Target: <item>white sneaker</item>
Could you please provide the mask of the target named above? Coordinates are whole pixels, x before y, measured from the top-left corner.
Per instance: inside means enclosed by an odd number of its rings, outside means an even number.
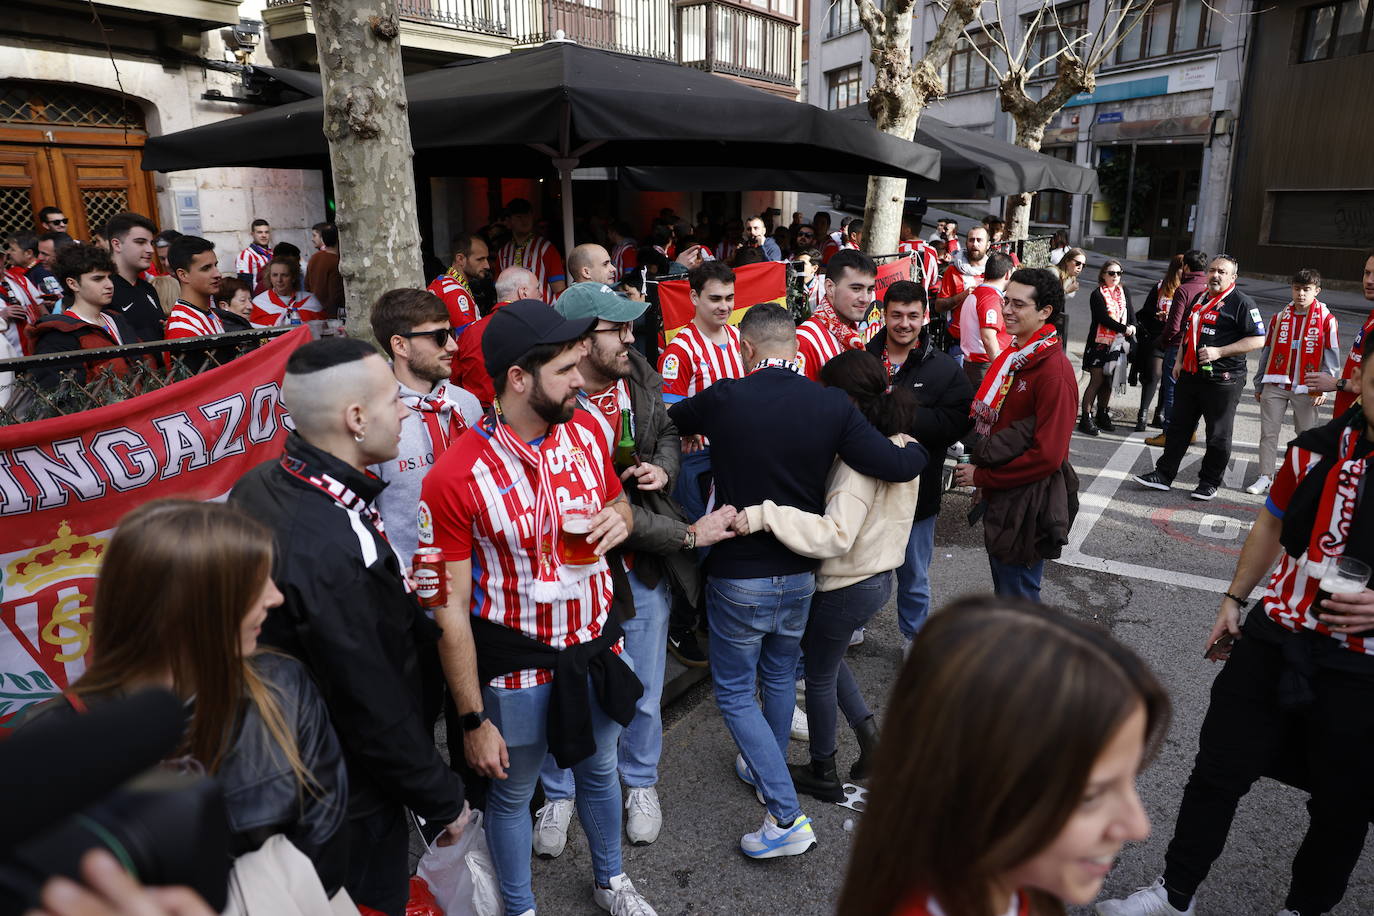
[[[1169,902],[1164,886],[1162,876],[1149,886],[1140,888],[1124,899],[1103,901],[1096,904],[1095,909],[1099,916],[1191,916],[1194,912],[1194,905],[1191,901],[1186,911],[1178,911]]]
[[[1246,488],[1246,492],[1250,494],[1255,495],[1266,493],[1272,483],[1272,478],[1267,475],[1261,475],[1257,480]]]
[[[737,754],[735,765],[735,771],[738,778],[747,785],[754,788],[756,797],[758,801],[761,805],[767,805],[764,797],[753,776],[753,775],[741,754]]]
[[[1276,916],[1302,916],[1298,911],[1294,911],[1287,909],[1282,909]]]
[[[565,850],[569,826],[575,810],[575,799],[548,800],[537,812],[532,844],[534,853],[541,858],[556,858]]]
[[[804,678],[797,678],[794,685],[796,702],[799,706],[805,703],[805,682]]]
[[[851,647],[862,645],[865,638],[865,629],[863,626],[852,632],[848,645]]]
[[[594,884],[593,891],[594,902],[603,910],[615,916],[657,916],[656,912],[647,901],[636,889],[625,873],[610,878],[610,888],[602,888]]]
[[[956,441],[947,447],[946,455],[951,458],[957,459],[964,454],[964,446],[962,442]]]
[[[909,656],[913,642],[913,637],[903,636],[902,639],[902,655],[903,659]]]
[[[632,845],[651,845],[658,837],[662,824],[662,813],[655,787],[629,787],[625,804],[626,814],[626,833]]]
[[[790,729],[790,736],[792,740],[803,742],[809,742],[809,725],[805,712],[800,707],[796,707],[793,712],[792,721]]]
[[[772,815],[768,814],[759,830],[742,837],[740,846],[743,853],[751,858],[762,859],[803,854],[817,843],[809,818],[800,814],[789,828],[782,828]]]

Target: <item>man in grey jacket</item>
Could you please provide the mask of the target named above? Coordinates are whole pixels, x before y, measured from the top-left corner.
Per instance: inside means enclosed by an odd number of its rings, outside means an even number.
[[[619,744],[619,771],[627,789],[625,826],[628,838],[635,846],[653,843],[661,830],[662,816],[656,789],[662,742],[661,703],[670,608],[668,582],[670,577],[688,597],[699,601],[702,585],[693,550],[734,536],[730,529],[736,510],[724,506],[691,524],[669,495],[681,464],[680,438],[661,399],[662,379],[634,347],[633,324],[645,311],[646,303],[627,300],[599,282],[579,282],[566,289],[554,306],[566,319],[596,318],[589,345],[577,368],[585,383],[578,405],[599,420],[632,506],[633,528],[621,552],[608,558],[625,563],[635,616],[622,622],[626,654],[644,688],[632,722],[623,730]],[[550,858],[562,853],[574,807],[574,782],[571,771],[558,768],[550,756],[540,773],[548,802],[539,811],[533,840],[535,853]]]
[[[388,485],[377,500],[389,543],[395,548],[404,567],[409,566],[418,544],[417,513],[423,477],[451,442],[481,418],[482,408],[475,395],[448,381],[457,347],[445,302],[428,290],[405,288],[385,292],[372,307],[370,321],[375,338],[392,360],[392,369],[398,383],[401,399],[410,409],[402,423],[398,456],[391,461],[369,469]]]

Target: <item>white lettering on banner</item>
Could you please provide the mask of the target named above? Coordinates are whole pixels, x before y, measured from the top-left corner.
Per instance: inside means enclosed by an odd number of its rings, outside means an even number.
[[[106,486],[86,460],[84,447],[79,437],[53,443],[51,447],[54,457],[49,457],[36,445],[15,450],[14,457],[34,481],[39,490],[38,510],[43,510],[66,506],[71,494],[75,494],[81,500],[95,499],[105,494]]]
[[[247,401],[242,393],[236,393],[230,396],[200,407],[201,414],[212,423],[227,413],[228,417],[210,453],[210,461],[218,461],[230,456],[243,453],[246,449],[246,445],[241,435],[241,426],[247,411]]]
[[[162,479],[168,479],[183,473],[182,465],[189,457],[190,461],[185,470],[196,470],[208,466],[210,462],[207,445],[204,438],[184,411],[172,415],[153,419],[153,424],[162,435],[166,457],[161,475]]]
[[[124,492],[146,485],[157,474],[158,462],[153,450],[131,429],[121,428],[100,433],[92,441],[91,452],[100,463],[110,483],[117,491]],[[120,445],[128,449],[121,454],[114,451]]]
[[[12,464],[12,458],[0,451],[0,516],[25,513],[31,510],[32,500],[10,471]]]
[[[278,428],[278,406],[280,402],[280,387],[277,382],[259,386],[252,391],[251,398],[250,420],[248,436],[251,443],[258,444],[269,440],[276,435]],[[283,410],[283,419],[287,429],[294,430],[294,425],[289,422],[289,418]]]

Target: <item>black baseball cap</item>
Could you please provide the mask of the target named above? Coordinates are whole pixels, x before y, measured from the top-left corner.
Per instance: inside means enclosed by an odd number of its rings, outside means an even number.
[[[507,369],[537,345],[563,343],[580,338],[588,333],[598,320],[595,316],[578,319],[565,319],[556,310],[540,300],[524,299],[506,305],[495,312],[483,334],[481,344],[485,366],[490,377],[495,378],[505,373]]]

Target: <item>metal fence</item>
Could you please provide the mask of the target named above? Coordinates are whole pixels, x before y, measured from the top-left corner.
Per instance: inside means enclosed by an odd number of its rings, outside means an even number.
[[[233,332],[219,335],[84,350],[0,360],[0,427],[66,415],[113,404],[170,385],[224,364],[262,344],[266,340],[291,331],[293,326]],[[128,367],[116,371],[108,364],[91,373],[87,367],[110,360],[121,360]]]

